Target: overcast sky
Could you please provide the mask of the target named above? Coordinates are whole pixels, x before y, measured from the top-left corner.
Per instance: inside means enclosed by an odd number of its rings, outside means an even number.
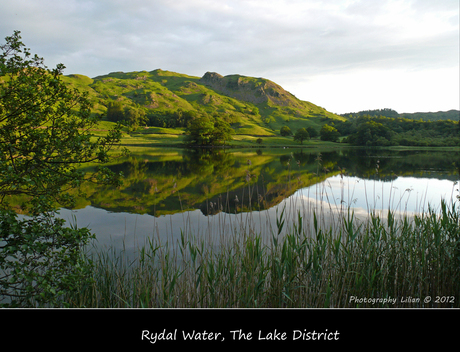
[[[211,70],[223,75],[239,74],[270,79],[301,99],[321,106],[332,112],[344,113],[370,109],[392,108],[400,112],[459,110],[459,0],[165,0],[0,0],[0,43],[15,30],[20,30],[24,43],[33,53],[45,58],[45,64],[51,68],[60,62],[66,66],[65,74],[78,73],[93,77],[115,71],[151,71],[157,68],[197,76]]]

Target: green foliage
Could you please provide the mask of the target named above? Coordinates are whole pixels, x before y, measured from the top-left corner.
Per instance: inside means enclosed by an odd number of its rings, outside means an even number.
[[[53,214],[47,213],[25,220],[18,220],[15,213],[11,211],[0,211],[0,237],[2,245],[0,247],[0,307],[12,307],[63,306],[67,305],[63,300],[64,295],[90,283],[89,274],[91,267],[88,262],[82,255],[82,247],[94,236],[85,228],[80,229],[65,227],[64,220],[55,218]]]
[[[408,119],[428,121],[449,120],[455,121],[459,121],[460,115],[460,110],[448,110],[450,111],[428,112],[406,113],[399,114],[398,118],[399,117]],[[388,116],[383,114],[382,114],[384,116]]]
[[[309,134],[310,138],[314,138],[318,136],[319,135],[316,129],[310,126],[306,129]]]
[[[185,127],[193,120],[199,116],[205,115],[193,110],[186,111],[179,109],[174,111],[166,110],[161,110],[157,109],[148,112],[148,125],[157,127],[170,128]]]
[[[213,122],[208,118],[204,117],[199,118],[194,120],[187,129],[188,143],[194,145],[210,145],[213,138],[213,134],[214,126]]]
[[[280,130],[280,135],[283,136],[287,137],[288,136],[292,136],[293,133],[292,133],[291,129],[287,126],[283,126]]]
[[[419,146],[460,146],[460,121],[444,120],[427,121],[402,118],[391,118],[383,116],[361,116],[344,122],[337,121],[335,125],[342,135],[348,135],[347,142],[354,145],[367,146],[387,146],[396,145]]]
[[[54,219],[53,212],[57,203],[64,206],[72,206],[75,198],[68,192],[87,180],[104,183],[118,183],[117,176],[106,167],[88,176],[78,169],[82,163],[106,163],[109,159],[109,153],[122,137],[118,126],[105,136],[94,138],[89,130],[99,123],[98,115],[91,113],[91,104],[86,93],[71,88],[60,79],[64,68],[61,63],[53,70],[48,69],[37,55],[32,56],[21,41],[20,32],[16,31],[11,37],[6,37],[6,44],[0,47],[0,77],[4,78],[0,83],[0,256],[0,280],[1,300],[8,296],[12,305],[21,305],[53,303],[62,291],[74,289],[76,281],[83,278],[80,257],[81,246],[91,236],[87,230],[65,229],[62,222]],[[22,210],[33,215],[32,220],[18,221],[15,213],[11,212],[9,202],[14,197],[21,197],[26,200],[22,205]]]
[[[128,131],[133,131],[137,129],[140,125],[144,125],[150,120],[146,117],[145,110],[134,107],[128,106],[125,107],[122,102],[119,101],[109,102],[107,109],[107,120],[114,122],[118,122],[128,127]]]
[[[135,131],[139,126],[144,125],[148,122],[148,118],[146,116],[144,111],[140,109],[130,108],[126,108],[124,112],[124,119],[123,123],[127,126],[129,131]]]
[[[326,124],[321,128],[320,133],[320,139],[324,141],[326,141],[337,142],[339,137],[340,137],[340,134],[336,128],[327,124]]]
[[[109,102],[107,109],[107,119],[110,121],[115,122],[119,122],[123,121],[125,116],[124,113],[124,108],[123,104],[119,101],[115,101],[113,102]]]
[[[356,113],[346,113],[341,115],[350,118],[354,118],[362,116],[379,116],[394,117],[398,117],[399,115],[397,111],[387,108],[383,108],[385,109],[364,110]]]
[[[412,120],[434,121],[441,120],[447,120],[458,121],[460,116],[460,111],[456,110],[433,112],[400,113],[396,111],[391,109],[386,108],[384,109],[366,110],[355,113],[350,113],[342,114],[340,115],[351,119],[361,117],[378,117],[382,116],[392,118],[402,118]]]
[[[308,132],[305,128],[301,128],[295,133],[294,138],[295,141],[300,141],[301,144],[303,144],[303,141],[309,139],[310,137]]]
[[[91,162],[102,163],[108,161],[108,154],[116,144],[121,136],[119,128],[110,131],[106,136],[93,139],[89,129],[98,125],[99,117],[91,113],[91,105],[86,94],[70,88],[60,79],[64,65],[58,65],[56,69],[48,70],[44,65],[42,59],[36,56],[32,57],[28,49],[23,49],[19,32],[15,32],[14,36],[6,38],[7,43],[1,46],[0,63],[0,76],[5,76],[9,79],[0,86],[0,206],[7,207],[7,197],[21,195],[30,197],[30,203],[24,205],[25,210],[37,213],[48,210],[52,200],[68,205],[72,201],[65,190],[70,186],[77,186],[85,179],[85,175],[78,171],[79,164]],[[108,180],[108,169],[90,177]]]
[[[234,132],[234,131],[227,122],[219,120],[214,121],[214,128],[213,132],[214,136],[211,140],[211,145],[223,145],[228,141],[232,140],[232,136]]]
[[[224,121],[218,120],[214,121],[207,117],[200,117],[193,120],[187,128],[186,130],[187,136],[187,143],[191,145],[204,146],[215,146],[224,145],[226,141],[231,140],[234,132],[230,125]]]
[[[391,145],[391,139],[394,133],[386,126],[380,123],[373,121],[368,121],[364,123],[359,125],[357,132],[348,138],[349,142],[355,145],[371,146],[378,145]]]

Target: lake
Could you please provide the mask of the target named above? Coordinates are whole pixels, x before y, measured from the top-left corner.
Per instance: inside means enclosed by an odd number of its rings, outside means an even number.
[[[304,219],[302,227],[311,227],[313,211],[322,224],[333,224],[337,214],[352,209],[356,217],[364,217],[372,211],[380,212],[383,217],[389,209],[402,216],[427,210],[429,205],[438,208],[442,197],[450,202],[458,195],[459,157],[457,152],[419,150],[404,151],[343,148],[325,150],[304,148],[282,149],[227,149],[205,150],[156,148],[146,153],[136,154],[108,165],[111,170],[124,173],[124,184],[117,189],[104,186],[84,185],[85,197],[78,200],[76,209],[60,209],[60,216],[79,227],[89,227],[96,235],[98,248],[114,248],[130,254],[152,237],[167,241],[178,241],[182,232],[198,237],[205,236],[207,241],[218,243],[233,235],[259,233],[268,238],[277,230],[277,221],[282,213],[286,231],[296,224],[299,213]]]

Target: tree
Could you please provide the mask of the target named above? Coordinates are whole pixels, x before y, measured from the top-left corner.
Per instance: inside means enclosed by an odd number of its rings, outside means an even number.
[[[324,141],[328,141],[337,142],[339,137],[340,137],[340,132],[339,134],[338,130],[334,127],[326,124],[321,128],[320,133],[320,139]]]
[[[300,141],[301,144],[303,144],[303,141],[309,139],[310,137],[306,129],[305,128],[301,128],[295,133],[294,138],[294,140],[297,141],[297,140]]]
[[[391,140],[394,134],[394,132],[388,127],[381,123],[370,120],[359,124],[356,132],[348,137],[349,142],[355,145],[370,146],[380,145],[381,146],[386,146],[391,144]]]
[[[225,144],[225,142],[231,140],[234,131],[229,124],[224,121],[219,120],[213,121],[208,116],[203,116],[193,120],[186,129],[187,139],[187,143],[191,145],[206,146],[216,146]]]
[[[226,142],[232,140],[232,136],[234,133],[234,131],[228,123],[224,121],[220,120],[216,120],[214,123],[213,135],[211,139],[211,145],[225,145]]]
[[[124,120],[125,116],[123,104],[119,101],[112,101],[114,102],[109,102],[107,109],[107,118],[109,121],[116,122],[120,122]]]
[[[307,132],[309,133],[310,138],[314,138],[318,136],[318,132],[314,128],[310,126],[310,127],[307,128]]]
[[[138,129],[140,125],[144,125],[148,122],[148,118],[147,118],[144,110],[127,107],[124,111],[124,120],[121,122],[128,127],[128,131],[134,131]]]
[[[195,145],[200,145],[202,146],[211,145],[213,137],[214,125],[212,121],[207,117],[200,117],[193,120],[186,129],[187,139],[188,144]]]
[[[61,64],[51,71],[46,67],[42,58],[32,55],[21,41],[20,32],[16,30],[11,37],[6,37],[6,44],[0,45],[0,306],[24,306],[54,304],[62,297],[61,293],[76,290],[78,284],[87,277],[86,267],[81,255],[82,247],[92,236],[88,230],[64,227],[64,222],[54,217],[58,205],[72,207],[74,198],[68,193],[85,181],[112,183],[118,182],[117,176],[105,168],[88,175],[78,169],[82,163],[106,163],[109,159],[109,153],[119,141],[121,134],[119,125],[103,137],[93,138],[91,130],[97,124],[99,116],[91,113],[91,104],[87,95],[67,86],[60,78],[65,67]],[[22,210],[32,217],[19,221],[10,204],[17,196],[22,198]]]
[[[118,122],[124,125],[128,128],[128,131],[133,131],[137,129],[141,125],[145,125],[149,120],[144,110],[130,106],[124,107],[123,103],[119,101],[113,101],[108,104],[107,111],[107,120],[114,122]]]
[[[293,134],[291,130],[288,126],[283,126],[280,130],[280,135],[285,137],[289,136],[293,136],[291,135]]]

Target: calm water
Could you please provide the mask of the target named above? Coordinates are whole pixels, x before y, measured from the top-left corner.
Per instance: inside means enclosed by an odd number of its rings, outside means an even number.
[[[109,166],[113,171],[123,171],[125,177],[123,187],[116,189],[105,187],[85,188],[87,198],[79,200],[77,210],[61,209],[60,216],[81,227],[86,226],[96,233],[98,247],[113,247],[131,252],[150,237],[159,237],[162,241],[179,239],[182,231],[198,236],[205,236],[210,241],[220,241],[236,233],[260,233],[270,236],[276,227],[276,220],[283,210],[287,228],[296,222],[299,212],[305,219],[304,226],[310,226],[311,214],[315,211],[323,223],[333,223],[339,211],[352,207],[356,216],[364,216],[371,211],[382,211],[383,216],[389,208],[400,214],[425,211],[429,204],[434,208],[439,207],[441,198],[451,201],[458,194],[459,166],[458,152],[412,151],[408,152],[350,149],[323,151],[304,149],[280,149],[200,151],[173,149],[152,149],[151,153],[131,157]]]

